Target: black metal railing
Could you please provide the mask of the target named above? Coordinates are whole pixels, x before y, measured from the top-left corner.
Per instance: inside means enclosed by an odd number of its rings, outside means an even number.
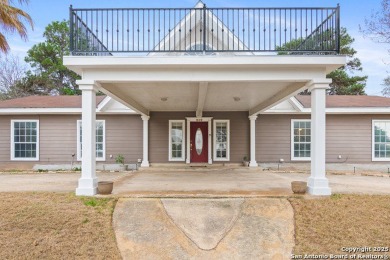
[[[200,53],[233,52],[273,52],[281,54],[338,54],[340,47],[340,7],[332,8],[207,8],[204,4],[203,8],[150,8],[74,9],[70,6],[70,50],[73,55],[112,55],[116,53],[184,52],[189,54]]]

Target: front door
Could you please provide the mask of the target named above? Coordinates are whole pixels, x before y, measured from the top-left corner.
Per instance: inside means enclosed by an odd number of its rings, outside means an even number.
[[[191,122],[190,125],[191,125],[190,130],[190,153],[191,163],[207,163],[208,161],[208,122]]]

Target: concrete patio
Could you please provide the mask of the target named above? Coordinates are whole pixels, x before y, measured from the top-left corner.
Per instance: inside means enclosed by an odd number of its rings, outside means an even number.
[[[113,194],[120,197],[208,197],[279,196],[287,196],[292,195],[290,186],[291,181],[300,180],[306,181],[309,176],[309,173],[299,173],[264,171],[260,168],[229,167],[193,168],[166,168],[162,167],[157,168],[153,167],[134,172],[98,172],[99,181],[106,180],[114,181],[114,189]],[[74,192],[81,173],[23,173],[17,174],[1,173],[0,178],[0,192],[33,191]],[[390,194],[390,180],[389,176],[383,177],[352,175],[338,175],[328,174],[332,193],[380,194]]]

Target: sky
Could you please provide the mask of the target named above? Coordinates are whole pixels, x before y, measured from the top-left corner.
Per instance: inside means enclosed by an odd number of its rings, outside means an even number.
[[[203,2],[209,7],[335,7],[339,2],[341,9],[341,26],[346,27],[348,32],[355,40],[352,46],[357,52],[357,57],[361,60],[363,68],[362,72],[356,73],[356,75],[368,75],[368,79],[366,89],[366,93],[370,95],[381,95],[383,79],[390,73],[390,55],[388,51],[390,45],[376,43],[368,38],[364,38],[362,34],[359,30],[359,25],[364,26],[365,19],[370,17],[372,12],[380,10],[380,0],[298,0],[294,1],[290,0],[242,0],[238,1],[230,0],[204,0]],[[68,20],[69,16],[69,6],[72,4],[74,8],[118,8],[129,7],[133,8],[144,7],[153,7],[157,8],[168,7],[193,7],[199,0],[183,0],[179,1],[169,0],[145,0],[141,1],[127,0],[93,0],[30,0],[28,5],[22,5],[21,8],[25,11],[30,14],[34,22],[34,30],[28,30],[28,41],[24,41],[17,35],[6,35],[11,48],[11,52],[19,57],[23,60],[27,52],[33,45],[43,41],[43,33],[46,26],[53,21],[58,20]]]

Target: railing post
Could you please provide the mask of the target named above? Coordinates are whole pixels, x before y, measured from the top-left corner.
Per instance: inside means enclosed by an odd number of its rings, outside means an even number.
[[[74,47],[74,36],[73,32],[74,28],[73,15],[73,9],[72,5],[70,5],[69,10],[69,27],[70,25],[69,36],[70,36],[69,39],[70,39],[69,46],[70,54],[73,55]]]
[[[336,11],[337,18],[336,16],[337,22],[337,53],[340,54],[340,40],[341,36],[340,23],[340,6],[341,5],[337,4],[337,13]]]
[[[206,49],[206,4],[204,4],[203,7],[203,52],[205,55]]]

